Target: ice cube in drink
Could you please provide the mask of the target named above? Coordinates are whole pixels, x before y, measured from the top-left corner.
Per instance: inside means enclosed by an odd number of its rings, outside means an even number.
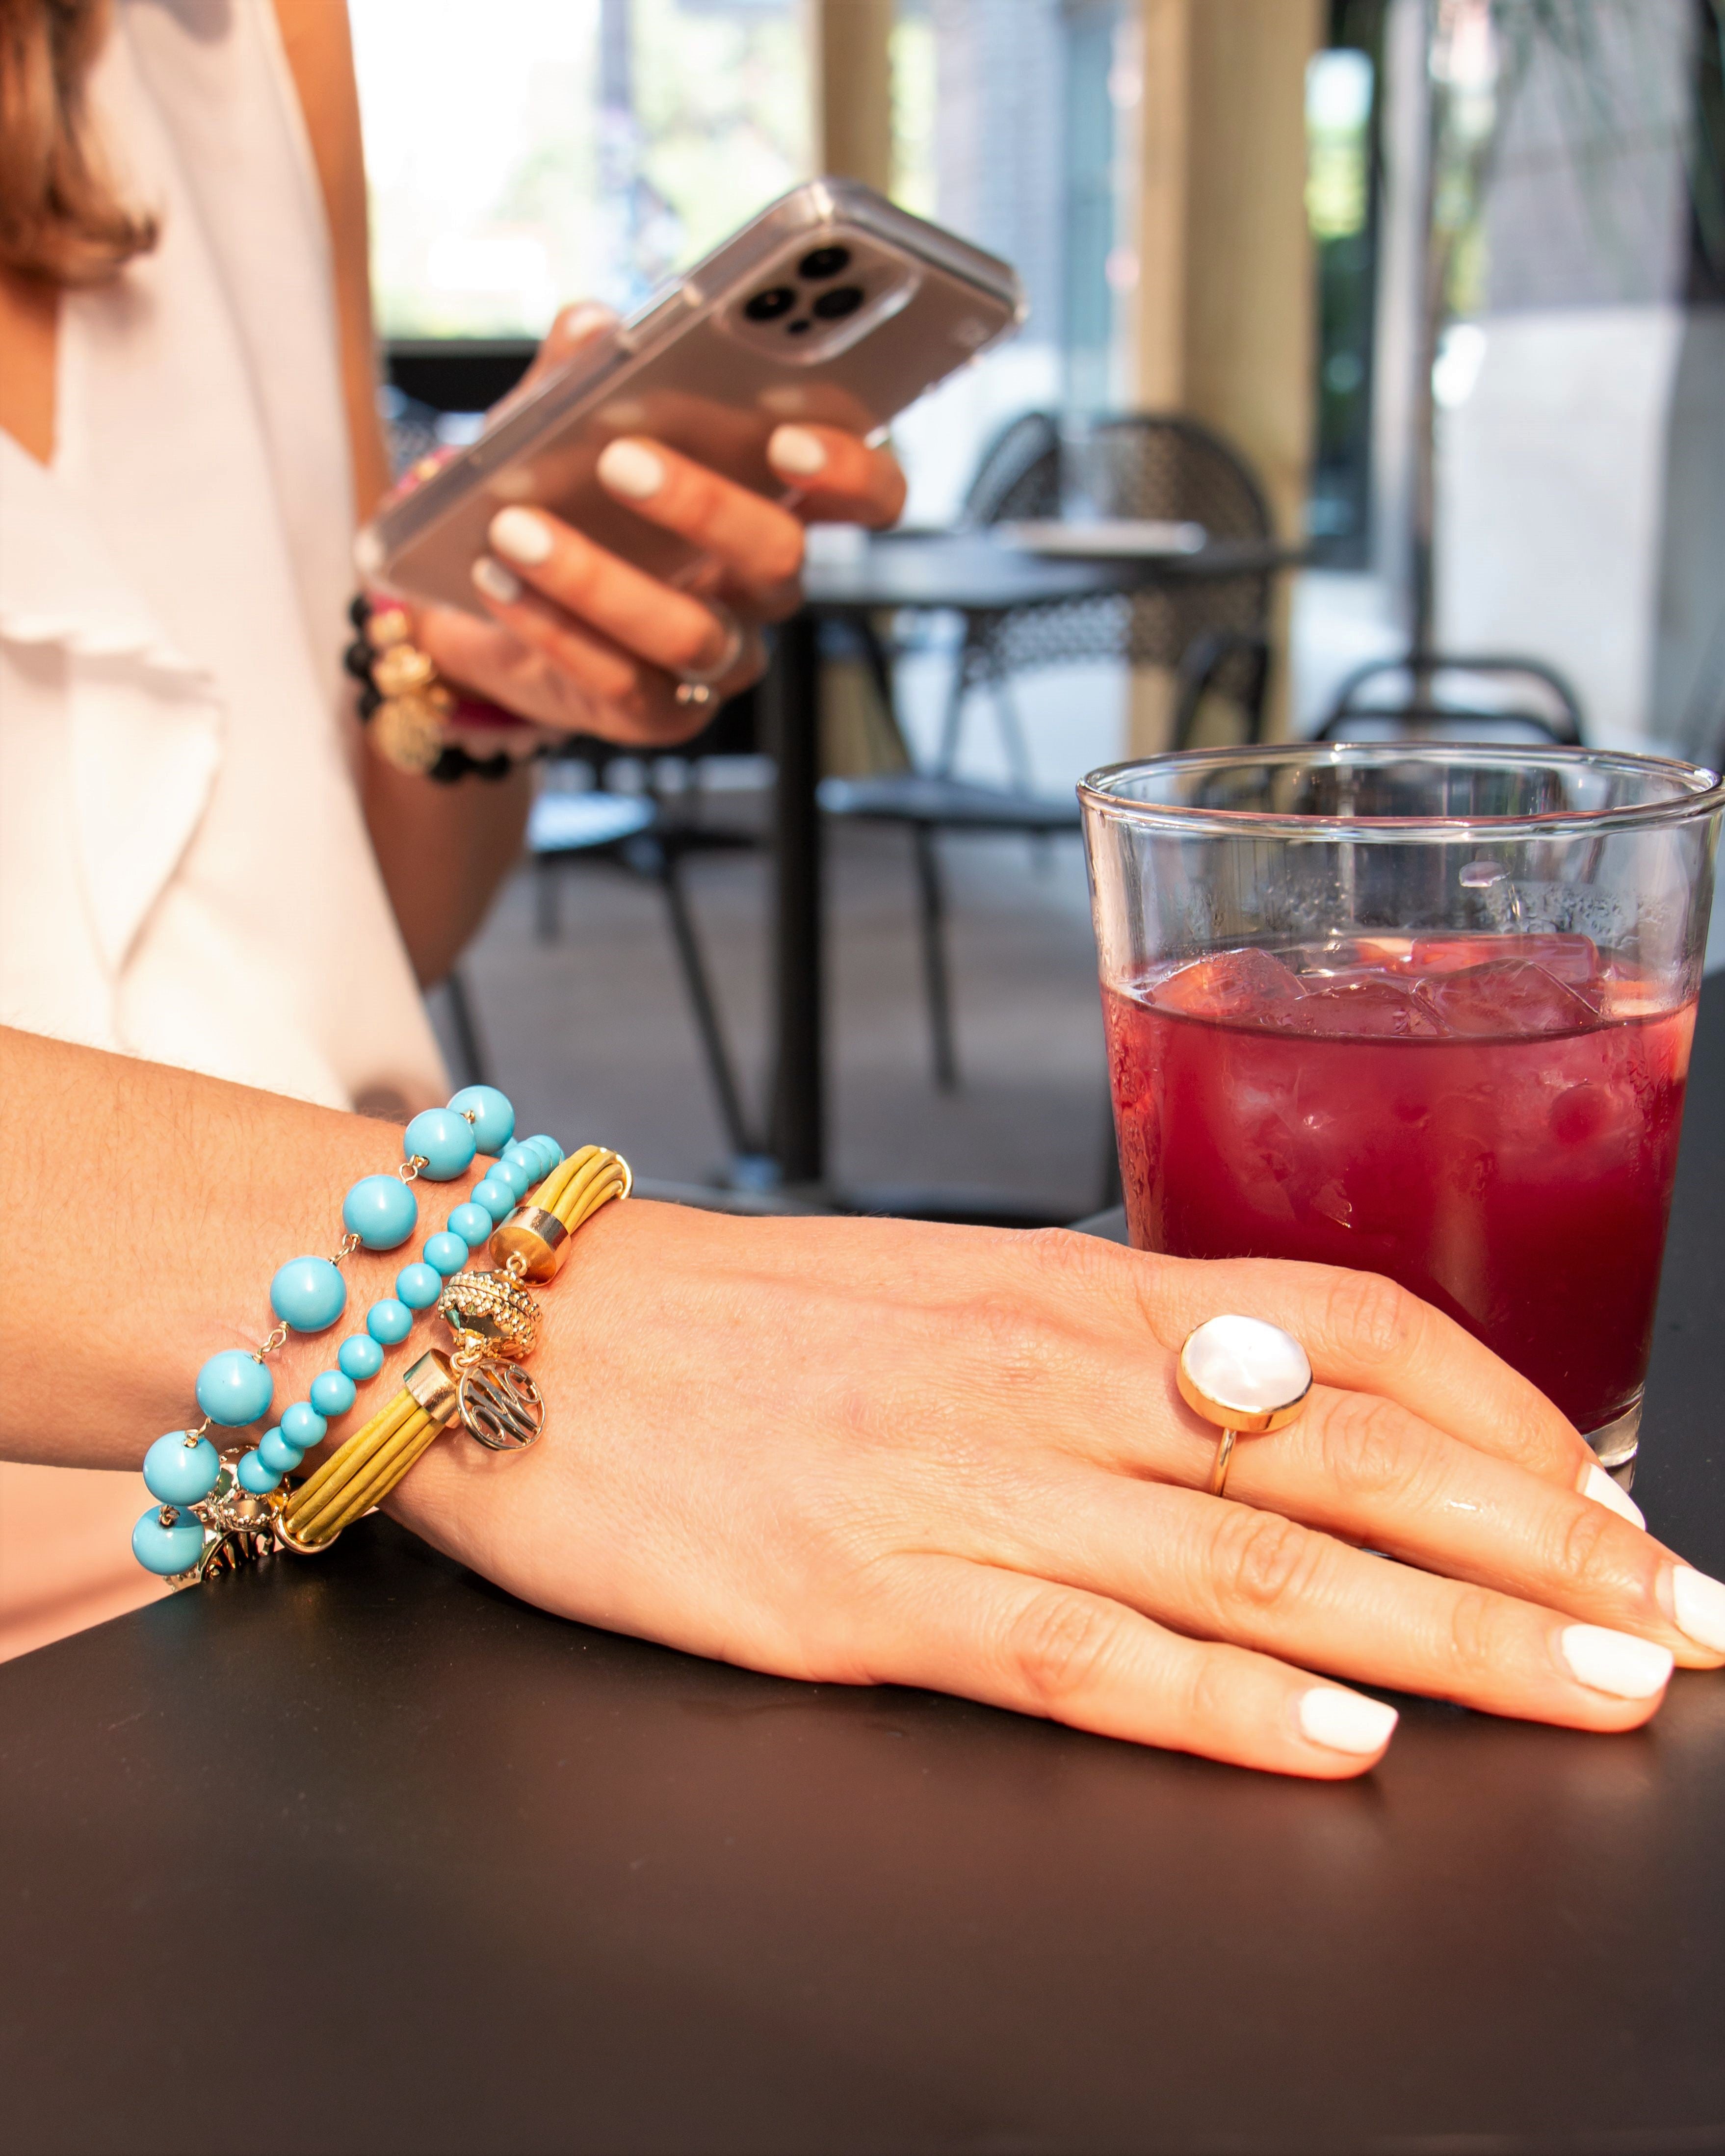
[[[1664,997],[1628,962],[1604,963],[1585,937],[1356,937],[1322,946],[1220,952],[1104,994],[1127,1211],[1135,1245],[1182,1255],[1288,1257],[1380,1271],[1449,1312],[1548,1394],[1583,1431],[1599,1430],[1634,1406],[1645,1375],[1674,1169],[1695,1004]]]

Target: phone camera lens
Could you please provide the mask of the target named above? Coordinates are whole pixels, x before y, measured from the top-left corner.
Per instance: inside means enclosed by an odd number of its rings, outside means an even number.
[[[813,303],[813,314],[824,320],[834,321],[852,314],[863,304],[865,295],[861,288],[855,285],[842,285],[821,293]]]
[[[787,325],[787,334],[793,336],[801,336],[809,331],[813,326],[810,319],[805,316],[794,320]]]
[[[747,318],[759,322],[769,321],[778,318],[795,306],[798,296],[790,287],[782,285],[767,289],[753,295],[745,305],[743,311]]]
[[[799,275],[809,281],[819,281],[835,276],[849,266],[851,258],[850,250],[842,245],[828,245],[814,249],[803,258],[799,264]]]

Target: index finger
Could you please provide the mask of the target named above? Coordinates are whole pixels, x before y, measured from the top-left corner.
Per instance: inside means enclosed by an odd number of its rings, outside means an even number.
[[[1239,1312],[1266,1319],[1301,1340],[1319,1383],[1388,1399],[1476,1450],[1508,1459],[1542,1476],[1638,1517],[1573,1424],[1532,1384],[1453,1320],[1382,1276],[1300,1262],[1245,1259],[1202,1260],[1157,1257],[1146,1270],[1139,1296],[1143,1311],[1163,1343],[1176,1352],[1191,1329],[1214,1315]]]

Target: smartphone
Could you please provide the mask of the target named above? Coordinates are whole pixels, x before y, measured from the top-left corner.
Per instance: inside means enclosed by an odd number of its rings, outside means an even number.
[[[470,579],[492,516],[506,503],[539,505],[656,577],[677,583],[697,566],[698,550],[610,497],[594,476],[599,454],[618,435],[648,435],[773,500],[788,490],[765,459],[766,441],[781,423],[813,421],[872,437],[919,395],[1017,328],[1027,311],[1020,282],[1010,266],[853,181],[828,177],[798,187],[758,215],[628,320],[590,341],[569,363],[525,394],[504,402],[481,435],[427,482],[384,509],[360,535],[355,557],[364,580],[406,597],[482,612]]]

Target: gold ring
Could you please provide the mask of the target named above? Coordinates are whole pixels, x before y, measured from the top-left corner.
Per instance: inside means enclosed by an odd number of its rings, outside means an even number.
[[[1189,1408],[1222,1430],[1208,1489],[1212,1496],[1223,1496],[1237,1439],[1284,1428],[1304,1409],[1312,1382],[1310,1363],[1299,1341],[1282,1328],[1250,1317],[1226,1313],[1207,1321],[1186,1336],[1176,1368],[1178,1389]]]

